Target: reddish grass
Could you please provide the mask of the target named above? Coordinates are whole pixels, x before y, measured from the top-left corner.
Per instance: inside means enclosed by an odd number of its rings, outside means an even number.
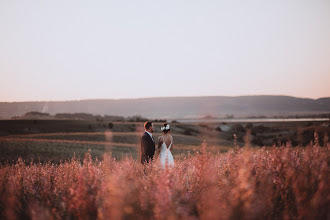
[[[290,146],[274,147],[265,147],[259,150],[252,150],[247,147],[233,150],[223,154],[212,154],[203,147],[200,153],[177,159],[175,167],[171,169],[163,170],[158,166],[157,161],[144,167],[137,161],[127,157],[117,162],[111,155],[105,155],[103,161],[93,161],[88,152],[83,161],[73,158],[69,161],[58,165],[50,164],[34,164],[26,165],[21,159],[14,165],[5,165],[0,168],[0,218],[5,219],[182,219],[329,219],[329,192],[328,171],[330,159],[329,154],[330,145],[322,147],[316,145],[303,148],[294,148]]]

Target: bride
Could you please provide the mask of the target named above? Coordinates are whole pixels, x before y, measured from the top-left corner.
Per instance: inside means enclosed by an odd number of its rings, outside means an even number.
[[[173,167],[174,165],[174,161],[173,156],[171,152],[173,148],[173,138],[172,138],[169,125],[165,123],[163,127],[161,127],[161,132],[162,130],[163,135],[158,138],[158,152],[160,156],[160,162],[163,169],[165,169],[165,167]]]

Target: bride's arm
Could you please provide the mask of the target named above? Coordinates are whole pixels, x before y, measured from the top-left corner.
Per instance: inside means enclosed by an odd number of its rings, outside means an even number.
[[[173,137],[171,135],[171,141],[172,143],[170,151],[171,150],[172,152],[173,148],[173,144],[174,145],[173,141]]]
[[[161,147],[163,141],[162,141],[161,137],[162,136],[158,137],[158,147],[157,152],[159,156],[160,151],[160,147]]]

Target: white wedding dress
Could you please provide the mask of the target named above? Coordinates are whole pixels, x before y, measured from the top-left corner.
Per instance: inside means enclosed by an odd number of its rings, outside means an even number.
[[[160,162],[163,169],[165,169],[165,167],[173,167],[174,165],[174,161],[173,156],[170,149],[171,149],[172,143],[172,141],[169,147],[168,148],[165,142],[164,140],[163,142],[161,146],[160,155]],[[163,141],[164,139],[164,137],[163,136]]]

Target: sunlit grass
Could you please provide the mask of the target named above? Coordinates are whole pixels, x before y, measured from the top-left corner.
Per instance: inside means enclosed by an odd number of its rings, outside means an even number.
[[[323,147],[317,145],[300,148],[288,146],[253,149],[246,147],[233,149],[226,153],[220,153],[212,152],[212,148],[203,146],[195,153],[180,156],[176,158],[174,169],[162,170],[157,161],[144,167],[135,159],[128,157],[118,160],[114,159],[111,153],[105,154],[102,160],[92,160],[93,150],[85,155],[84,160],[80,160],[75,157],[68,161],[56,165],[51,163],[42,163],[26,164],[20,158],[14,165],[2,165],[0,169],[0,215],[5,219],[21,219],[25,218],[42,219],[74,218],[79,219],[234,219],[325,219],[329,216],[328,205],[328,198],[329,188],[328,179],[329,151],[330,145]]]

